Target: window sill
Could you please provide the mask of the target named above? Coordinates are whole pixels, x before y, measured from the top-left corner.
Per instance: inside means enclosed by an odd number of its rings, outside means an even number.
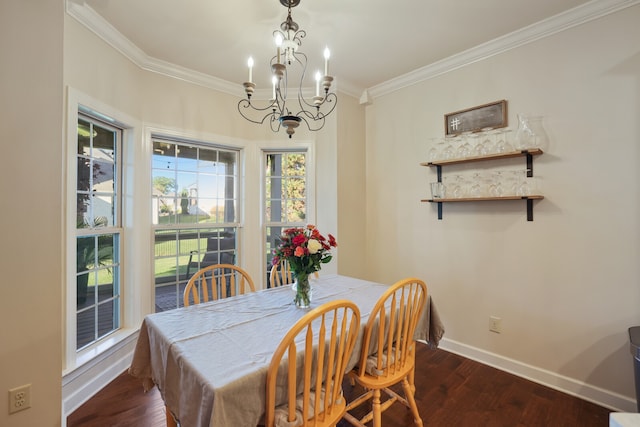
[[[139,329],[122,329],[105,338],[93,345],[77,353],[75,359],[75,363],[71,364],[62,372],[63,380],[68,376],[73,377],[75,374],[79,375],[86,370],[106,359],[130,342],[136,340]]]

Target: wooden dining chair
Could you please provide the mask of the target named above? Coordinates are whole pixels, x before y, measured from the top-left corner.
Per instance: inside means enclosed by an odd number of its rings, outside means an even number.
[[[192,304],[225,298],[250,292],[255,292],[255,286],[253,280],[247,272],[238,266],[230,264],[215,264],[201,269],[194,274],[189,280],[183,294],[184,307]]]
[[[381,413],[395,402],[400,402],[411,410],[416,426],[423,426],[414,397],[415,389],[413,385],[416,343],[413,335],[427,297],[427,288],[424,282],[415,278],[407,278],[392,285],[379,299],[372,311],[365,327],[359,362],[356,368],[348,375],[365,388],[365,393],[348,404],[347,411],[351,410],[370,400],[372,404],[371,412],[359,419],[347,412],[344,419],[353,425],[363,427],[373,419],[373,427],[381,427]],[[404,397],[389,388],[398,383],[402,384]],[[388,399],[381,403],[381,390],[388,394]]]
[[[270,271],[269,278],[270,288],[277,287],[293,283],[294,279],[289,263],[285,260],[281,260],[278,264],[272,266]]]
[[[307,313],[290,328],[275,351],[267,372],[266,393],[265,426],[270,427],[286,425],[323,427],[334,426],[343,416],[346,410],[346,401],[342,389],[342,383],[358,334],[360,322],[359,308],[352,302],[345,300],[335,300],[320,306]]]
[[[294,283],[295,278],[291,269],[289,262],[283,259],[277,264],[272,266],[269,275],[270,288],[282,286]],[[314,277],[317,278],[319,277],[319,273],[314,271]]]

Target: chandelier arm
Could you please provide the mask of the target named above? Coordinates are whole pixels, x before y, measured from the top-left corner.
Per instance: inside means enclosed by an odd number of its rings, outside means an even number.
[[[271,114],[270,123],[270,127],[273,132],[277,132],[280,130],[281,124],[281,123],[279,119],[280,116],[276,116],[275,113],[272,116]]]
[[[306,31],[304,30],[300,30],[296,32],[293,38],[293,42],[294,40],[300,47],[302,44],[302,39],[306,37]]]
[[[295,52],[294,57],[296,58],[297,62],[301,68],[301,72],[300,79],[298,86],[298,94],[297,92],[298,104],[303,111],[305,108],[303,104],[311,108],[315,108],[315,103],[310,103],[303,95],[303,83],[306,76],[307,69],[308,59],[306,54],[302,52]]]
[[[310,131],[318,131],[324,127],[326,117],[330,115],[333,111],[337,105],[337,97],[334,93],[327,94],[327,100],[326,102],[332,105],[329,111],[324,112],[319,110],[315,115],[306,110],[302,109],[298,111],[297,116],[304,121]]]
[[[302,114],[313,121],[322,120],[333,112],[337,105],[337,95],[334,93],[328,93],[324,98],[324,100],[316,106],[314,105],[312,110],[305,109],[303,105],[300,105],[300,110],[298,113],[298,115]],[[322,111],[321,107],[325,105],[330,109],[327,111]],[[311,112],[314,109],[316,110],[315,114]]]
[[[317,131],[323,128],[325,124],[325,116],[323,115],[320,117],[310,117],[308,112],[303,112],[303,114],[298,113],[298,117],[303,121],[304,121],[309,131]]]
[[[271,117],[271,121],[277,120],[280,115],[277,109],[273,108],[275,101],[270,105],[266,107],[262,108],[258,108],[253,105],[248,99],[241,99],[238,103],[238,110],[242,117],[251,122],[257,124],[263,124],[268,117]],[[251,112],[255,112],[260,114],[268,110],[272,110],[259,119],[255,119],[246,114],[245,115],[245,111]]]

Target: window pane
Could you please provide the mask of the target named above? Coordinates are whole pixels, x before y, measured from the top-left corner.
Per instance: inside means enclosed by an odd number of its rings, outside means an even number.
[[[185,145],[180,145],[177,150],[176,163],[177,163],[176,170],[195,170],[197,167],[197,160],[198,150],[197,148]]]
[[[293,177],[296,176],[300,177],[304,177],[306,173],[305,155],[301,153],[288,153],[283,156],[283,162],[282,167],[284,176],[289,176]]]
[[[85,237],[79,237],[77,240],[77,252],[76,256],[77,272],[78,273],[95,268],[96,258],[96,248],[97,242],[95,236],[89,236]]]
[[[114,215],[115,211],[115,205],[114,194],[94,193],[91,198],[93,201],[93,222],[92,226],[97,228],[98,227],[115,226],[115,219]]]
[[[154,170],[169,169],[175,169],[175,151],[176,147],[175,144],[172,144],[164,142],[154,141],[153,146],[152,166]]]
[[[101,159],[107,159],[113,162],[115,158],[116,152],[117,132],[111,129],[107,129],[98,125],[93,125],[94,134],[93,137],[93,149],[92,156]]]
[[[97,291],[98,302],[102,302],[106,300],[110,299],[118,295],[118,291],[117,286],[114,285],[113,278],[112,269],[103,268],[97,271],[97,275],[99,280]]]
[[[80,119],[79,118],[77,131],[78,133],[78,145],[77,154],[89,156],[90,154],[90,146],[91,136],[93,132],[92,124],[90,122]]]
[[[200,153],[198,167],[203,172],[208,173],[216,171],[218,164],[218,152],[214,150],[201,150]]]
[[[304,222],[306,218],[305,209],[305,200],[288,200],[287,203],[287,215],[286,222],[291,223],[295,223]]]
[[[224,177],[220,177],[217,175],[205,173],[200,173],[198,176],[198,196],[208,198],[216,197],[218,193],[218,182],[224,182]]]
[[[76,198],[77,200],[77,206],[76,210],[77,214],[77,228],[88,228],[90,225],[90,217],[88,211],[90,206],[89,201],[90,196],[87,194],[78,194]]]
[[[177,187],[175,171],[167,167],[164,167],[164,161],[156,162],[156,159],[162,157],[154,154],[153,175],[153,211],[154,213],[153,224],[165,223],[164,224],[177,222],[175,216],[177,212],[178,206],[176,195]],[[157,169],[158,165],[162,168]],[[154,146],[158,145],[157,141]]]
[[[220,151],[219,154],[219,161],[224,168],[224,174],[232,176],[237,176],[238,160],[238,152],[228,152]]]
[[[98,319],[97,338],[100,338],[108,334],[119,327],[118,308],[118,300],[111,300],[103,303],[98,306]]]
[[[84,192],[89,192],[91,183],[90,179],[91,175],[91,160],[88,158],[79,156],[77,159],[77,190]]]
[[[282,235],[282,231],[287,227],[279,226],[266,227],[266,234],[267,240],[266,250],[267,264],[270,268],[271,265],[271,261],[273,257],[273,252],[279,242],[279,237]]]
[[[77,314],[76,337],[77,348],[79,349],[90,343],[94,341],[96,337],[95,336],[95,316],[93,311],[89,310]]]
[[[110,192],[114,192],[114,175],[115,165],[112,161],[104,160],[94,160],[92,164],[93,177],[92,184],[92,191]]]

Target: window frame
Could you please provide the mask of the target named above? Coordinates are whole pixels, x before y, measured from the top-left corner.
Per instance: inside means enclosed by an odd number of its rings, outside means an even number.
[[[63,363],[62,370],[63,378],[70,381],[83,372],[80,368],[100,360],[99,356],[108,352],[111,348],[129,342],[137,331],[149,304],[145,300],[145,291],[129,285],[138,281],[146,273],[127,268],[127,253],[138,253],[148,235],[135,230],[135,225],[131,213],[139,209],[138,203],[132,195],[137,182],[132,166],[137,156],[136,141],[142,140],[142,125],[138,120],[71,87],[67,87],[66,143],[64,163],[66,171],[65,196],[63,203],[65,210],[65,239],[61,246],[65,256],[64,275],[65,299],[63,323]],[[77,127],[79,114],[88,115],[122,130],[121,141],[121,202],[119,211],[121,219],[120,252],[120,328],[94,343],[76,351],[76,211],[76,202],[77,168],[76,164],[77,142]]]
[[[220,229],[231,228],[235,229],[235,251],[236,255],[235,264],[240,265],[244,256],[242,249],[243,225],[241,220],[244,211],[243,204],[242,189],[244,185],[243,162],[243,148],[216,142],[195,140],[182,136],[151,132],[150,137],[151,144],[150,151],[150,157],[153,162],[153,150],[154,142],[165,142],[169,144],[184,145],[201,149],[223,152],[234,152],[236,159],[234,181],[235,221],[229,222],[217,222],[203,223],[199,226],[189,223],[174,222],[166,224],[161,224],[155,221],[156,212],[151,209],[153,218],[150,218],[153,248],[155,249],[155,239],[157,231],[176,231],[179,235],[181,231],[194,230],[198,233],[212,229]],[[153,264],[151,275],[153,283],[153,294],[154,308],[156,304],[156,292],[157,288],[155,266],[156,257],[153,249],[152,260]],[[149,195],[149,206],[153,205],[153,178],[154,168],[151,167],[149,178],[152,182]],[[182,300],[178,294],[178,308]],[[180,281],[177,276],[176,287]],[[206,253],[206,248],[201,252]],[[176,256],[180,256],[179,252]]]

